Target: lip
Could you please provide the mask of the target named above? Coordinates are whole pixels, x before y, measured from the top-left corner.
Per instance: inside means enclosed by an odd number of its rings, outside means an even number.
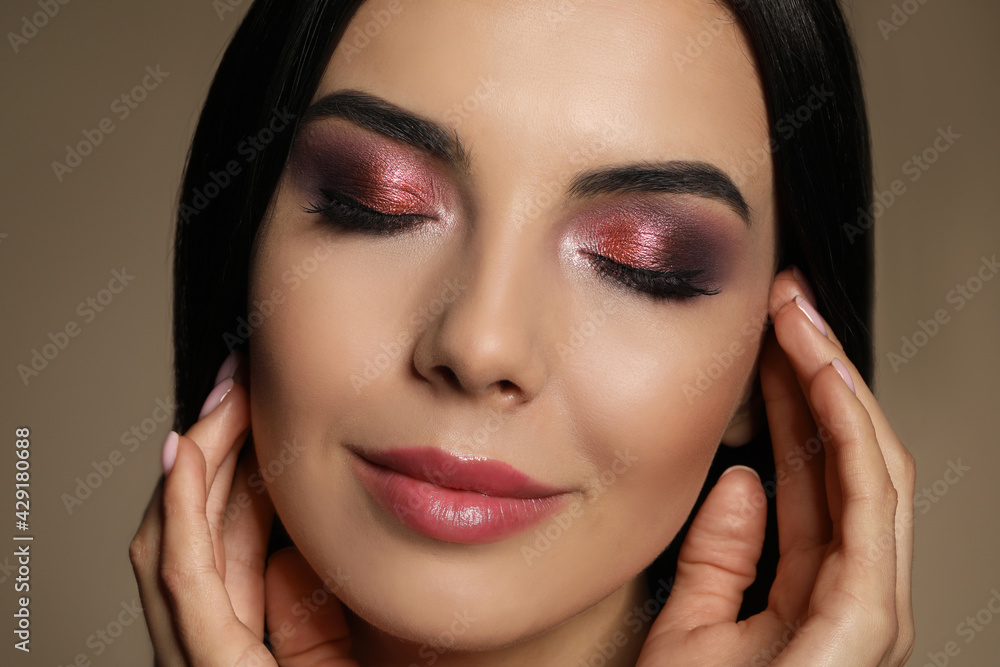
[[[564,504],[570,492],[538,481],[502,462],[481,458],[460,458],[433,447],[410,447],[378,452],[361,452],[353,448],[352,467],[371,496],[403,525],[426,536],[444,541],[471,544],[495,542],[521,531],[551,515]]]

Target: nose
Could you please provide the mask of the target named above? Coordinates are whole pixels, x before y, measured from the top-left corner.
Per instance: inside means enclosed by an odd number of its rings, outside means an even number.
[[[544,337],[546,328],[552,326],[551,310],[546,303],[550,296],[532,268],[528,251],[513,233],[506,242],[495,236],[464,247],[452,273],[458,286],[458,295],[420,334],[414,348],[414,366],[418,375],[440,393],[462,394],[494,402],[497,409],[530,401],[545,383],[547,373]]]

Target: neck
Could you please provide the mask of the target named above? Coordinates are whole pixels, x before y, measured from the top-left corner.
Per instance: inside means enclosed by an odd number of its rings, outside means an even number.
[[[650,600],[645,573],[641,574],[590,608],[554,627],[519,643],[494,650],[480,651],[453,651],[400,640],[376,628],[346,609],[354,653],[362,667],[397,667],[401,665],[417,665],[421,667],[519,667],[526,664],[556,664],[578,667],[601,665],[605,667],[634,667],[652,621],[643,607]]]

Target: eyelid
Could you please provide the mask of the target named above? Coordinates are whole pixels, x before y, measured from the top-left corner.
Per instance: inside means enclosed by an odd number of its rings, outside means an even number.
[[[300,136],[301,142],[295,149],[291,163],[299,190],[314,194],[324,187],[336,189],[373,209],[380,209],[391,214],[407,213],[419,208],[425,210],[437,208],[446,192],[439,168],[412,147],[398,145],[387,138],[379,138],[360,129],[349,131],[343,127],[322,127],[323,124],[315,124]]]

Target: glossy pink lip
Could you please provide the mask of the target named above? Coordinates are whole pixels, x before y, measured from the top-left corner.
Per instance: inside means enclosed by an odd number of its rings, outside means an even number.
[[[471,544],[497,541],[540,521],[560,507],[565,501],[569,491],[544,484],[501,462],[485,459],[462,459],[432,447],[394,449],[384,452],[355,452],[352,462],[356,474],[374,499],[406,526],[424,535],[445,541]]]

